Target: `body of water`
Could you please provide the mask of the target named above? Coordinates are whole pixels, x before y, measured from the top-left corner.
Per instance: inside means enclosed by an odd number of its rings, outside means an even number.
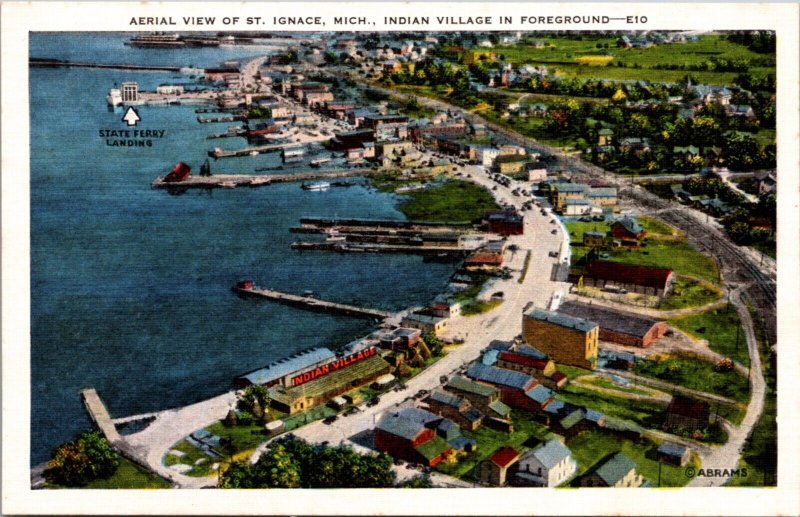
[[[105,99],[108,89],[124,81],[137,81],[144,91],[170,80],[171,74],[84,69],[32,69],[30,73],[31,150],[31,359],[32,373],[31,462],[45,461],[54,447],[90,425],[78,396],[83,387],[95,387],[114,417],[168,408],[201,400],[232,388],[232,378],[312,345],[338,347],[374,329],[372,322],[307,312],[267,302],[239,299],[230,290],[237,279],[251,279],[258,285],[298,293],[310,288],[325,299],[393,310],[425,302],[446,288],[452,265],[423,263],[420,257],[393,255],[348,255],[293,252],[289,230],[303,216],[401,218],[396,197],[358,186],[318,192],[303,191],[297,183],[254,189],[191,191],[177,197],[149,187],[152,180],[183,160],[197,170],[209,149],[220,142],[206,139],[208,133],[224,131],[226,124],[197,124],[193,106],[141,107],[139,129],[161,129],[167,132],[150,147],[108,147],[100,129],[126,129],[119,111],[109,111]],[[30,56],[112,63],[212,66],[228,59],[246,59],[264,51],[246,48],[176,50],[140,49],[124,46],[125,34],[31,34]],[[278,155],[273,154],[212,162],[215,171],[252,173],[254,168],[280,164]],[[244,140],[230,139],[224,147],[245,146]]]

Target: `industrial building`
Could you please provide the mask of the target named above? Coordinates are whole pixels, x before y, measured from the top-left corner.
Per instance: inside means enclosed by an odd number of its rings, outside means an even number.
[[[526,343],[536,347],[558,363],[590,369],[594,369],[597,363],[598,349],[599,327],[597,323],[565,314],[534,309],[523,315],[523,337]]]
[[[576,302],[567,302],[560,305],[559,312],[575,317],[595,322],[600,326],[599,336],[600,340],[631,346],[647,348],[656,340],[664,336],[668,328],[667,323],[657,321],[634,314]]]

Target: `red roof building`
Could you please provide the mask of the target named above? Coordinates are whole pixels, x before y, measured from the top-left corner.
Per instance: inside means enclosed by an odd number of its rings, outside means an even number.
[[[508,469],[518,461],[520,457],[520,453],[514,449],[509,447],[505,447],[498,450],[480,465],[478,475],[480,482],[487,485],[498,486],[506,485],[506,476]]]
[[[708,402],[699,401],[675,394],[667,410],[667,417],[666,424],[670,429],[677,430],[684,430],[692,432],[696,430],[703,430],[708,427],[710,414],[710,408]]]
[[[672,286],[675,276],[673,271],[669,269],[635,265],[608,261],[592,261],[586,267],[584,281],[593,280],[586,284],[593,287],[604,287],[608,284],[617,286],[642,294],[661,296],[668,294]]]

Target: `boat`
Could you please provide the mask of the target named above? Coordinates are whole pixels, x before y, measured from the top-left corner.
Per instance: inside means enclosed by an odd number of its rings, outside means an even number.
[[[324,164],[330,162],[330,158],[323,158],[319,159],[311,160],[310,165],[313,167],[319,167]]]
[[[326,242],[342,242],[346,241],[346,237],[340,234],[338,230],[334,228],[331,228],[326,231]]]
[[[304,190],[315,191],[326,190],[330,187],[330,183],[326,182],[317,182],[309,184],[304,184],[300,187]]]
[[[154,48],[163,48],[182,47],[186,45],[186,44],[177,33],[168,34],[166,33],[157,33],[153,34],[146,34],[134,36],[127,43],[128,45],[137,47]]]

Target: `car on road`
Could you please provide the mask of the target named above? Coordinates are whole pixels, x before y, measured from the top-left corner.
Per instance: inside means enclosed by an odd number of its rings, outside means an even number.
[[[376,397],[366,403],[367,407],[372,407],[380,403],[380,398],[378,397]]]
[[[336,415],[332,415],[328,417],[326,417],[323,421],[323,423],[327,425],[330,425],[338,420],[338,418]]]
[[[555,229],[554,228],[551,232],[551,234],[557,234],[557,230]]]
[[[350,408],[343,414],[346,416],[352,415],[360,412],[361,411],[358,407],[354,406]]]
[[[553,258],[558,257],[558,252],[556,251],[551,251],[547,254],[550,255],[548,256]]]

